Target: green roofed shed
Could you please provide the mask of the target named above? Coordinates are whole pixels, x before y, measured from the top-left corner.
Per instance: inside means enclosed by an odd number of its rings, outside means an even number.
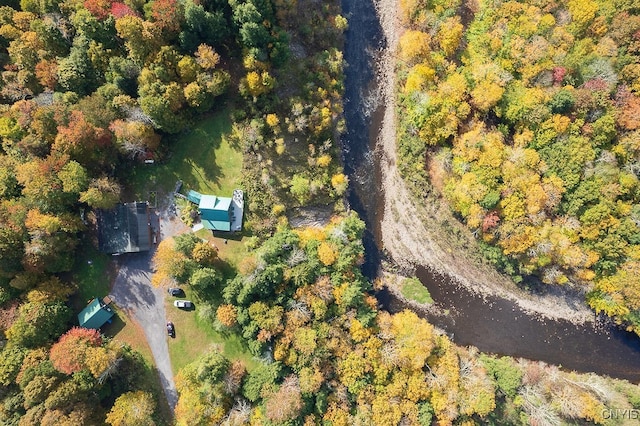
[[[113,310],[108,306],[111,301],[107,296],[103,299],[99,298],[94,298],[78,315],[79,324],[81,327],[93,329],[98,329],[111,319],[114,314]]]

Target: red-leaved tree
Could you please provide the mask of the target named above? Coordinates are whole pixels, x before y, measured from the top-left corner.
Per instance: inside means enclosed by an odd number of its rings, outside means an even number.
[[[102,20],[108,17],[110,11],[112,0],[84,0],[84,6],[91,14],[97,18]]]
[[[85,369],[88,349],[94,347],[98,347],[102,345],[102,338],[100,334],[97,330],[78,327],[74,327],[66,333],[51,347],[50,354],[50,359],[54,367],[58,370],[66,374],[70,374]]]
[[[127,5],[123,3],[119,2],[114,2],[111,6],[111,13],[116,19],[124,17],[129,15],[134,16],[138,16],[138,14],[134,11]]]

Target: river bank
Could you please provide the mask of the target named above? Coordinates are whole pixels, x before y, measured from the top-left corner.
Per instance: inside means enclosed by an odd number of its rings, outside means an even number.
[[[378,61],[378,86],[381,92],[382,122],[375,151],[380,155],[381,185],[384,194],[383,203],[383,215],[379,231],[384,250],[394,263],[405,269],[412,269],[417,265],[425,266],[437,273],[450,276],[461,286],[477,294],[495,296],[511,300],[526,312],[551,319],[564,319],[576,324],[594,321],[594,313],[585,305],[581,289],[546,288],[545,294],[535,295],[516,286],[510,278],[500,274],[488,265],[483,264],[478,252],[474,251],[475,243],[472,234],[453,218],[447,206],[433,195],[423,203],[416,203],[399,174],[397,166],[395,114],[396,106],[395,58],[394,53],[402,31],[398,0],[376,0],[376,6],[386,44],[380,53]],[[390,290],[397,293],[397,288],[390,284]]]

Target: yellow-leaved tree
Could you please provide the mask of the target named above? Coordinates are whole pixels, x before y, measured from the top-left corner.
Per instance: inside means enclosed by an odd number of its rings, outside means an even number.
[[[400,37],[399,44],[399,55],[402,60],[410,64],[424,60],[430,52],[430,43],[431,39],[429,35],[421,31],[413,30],[408,30]]]
[[[441,48],[447,57],[452,57],[458,48],[463,34],[464,27],[462,24],[459,16],[454,16],[446,19],[442,24],[438,33],[438,40]]]
[[[156,406],[153,396],[150,393],[142,391],[126,392],[118,397],[108,414],[105,421],[112,426],[153,426],[156,424],[152,419]]]
[[[175,250],[175,244],[173,239],[167,239],[160,242],[152,260],[154,271],[151,281],[152,285],[157,287],[170,284],[176,276],[182,272],[186,258],[183,254]]]

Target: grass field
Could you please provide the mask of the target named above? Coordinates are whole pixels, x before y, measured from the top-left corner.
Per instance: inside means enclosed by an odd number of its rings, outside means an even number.
[[[404,297],[410,300],[425,304],[430,304],[434,302],[427,288],[416,278],[407,278],[402,281],[401,287],[401,292]]]
[[[102,297],[108,295],[110,287],[110,268],[111,256],[98,251],[90,242],[84,241],[81,247],[77,252],[73,271],[72,280],[77,284],[78,288],[77,301],[79,310],[83,308],[89,300],[97,296]]]
[[[204,118],[190,132],[173,137],[169,147],[171,152],[170,157],[166,161],[136,167],[129,176],[129,184],[137,199],[147,199],[151,191],[169,192],[173,190],[176,181],[182,180],[186,190],[191,189],[204,193],[225,196],[231,196],[233,189],[240,187],[242,166],[242,152],[230,144],[227,136],[231,128],[231,120],[229,116],[229,111],[225,110]]]
[[[197,311],[202,306],[193,295],[188,287],[184,287],[185,294],[184,298],[194,301],[195,309],[191,310],[182,310],[173,306],[174,297],[167,297],[165,304],[168,320],[174,322],[176,333],[175,338],[169,338],[169,351],[173,370],[175,374],[186,365],[196,360],[211,349],[216,349],[220,351],[229,359],[238,359],[243,361],[248,369],[252,369],[257,362],[245,348],[241,337],[232,334],[224,335],[214,330],[211,325],[199,318]]]

